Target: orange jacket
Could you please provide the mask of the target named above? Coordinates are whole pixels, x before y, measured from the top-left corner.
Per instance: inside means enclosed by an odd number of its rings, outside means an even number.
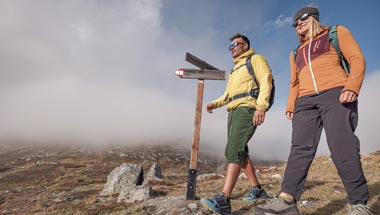
[[[335,49],[330,43],[328,39],[328,29],[311,39],[308,39],[299,46],[296,57],[296,60],[293,59],[293,53],[290,54],[290,83],[288,99],[286,109],[287,112],[294,112],[295,100],[300,97],[307,95],[317,94],[326,90],[337,87],[344,87],[344,90],[350,90],[359,93],[364,77],[366,65],[364,58],[359,46],[348,29],[342,26],[337,26],[337,33],[340,49],[350,65],[350,73],[348,77],[340,64],[340,61]]]

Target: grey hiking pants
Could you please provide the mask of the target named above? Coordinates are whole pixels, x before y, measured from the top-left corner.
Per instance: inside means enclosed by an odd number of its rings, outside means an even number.
[[[292,142],[291,151],[289,156],[281,191],[290,194],[297,200],[299,200],[304,187],[309,168],[315,156],[323,127],[324,128],[329,149],[331,153],[331,157],[335,165],[348,195],[350,204],[366,204],[369,198],[367,183],[366,179],[363,173],[360,158],[360,143],[354,132],[357,126],[358,119],[357,102],[342,104],[338,101],[342,87],[326,90],[322,94],[301,97],[296,100],[294,115],[292,122]]]

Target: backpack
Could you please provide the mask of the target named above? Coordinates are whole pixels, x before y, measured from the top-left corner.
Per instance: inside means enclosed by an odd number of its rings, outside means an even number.
[[[256,84],[256,86],[260,86],[257,83],[254,73],[254,71],[251,63],[251,59],[253,55],[248,57],[247,56],[246,62],[246,66],[248,70],[248,71],[252,77],[253,80]],[[274,78],[272,76],[272,87],[269,99],[269,105],[267,109],[267,111],[271,108],[274,102],[275,90]],[[257,99],[259,94],[259,88],[257,88],[252,90],[253,94],[251,96]]]
[[[345,71],[348,76],[350,72],[350,66],[347,61],[344,57],[340,49],[337,34],[337,26],[335,25],[330,28],[328,34],[328,39],[335,49],[339,57],[341,65]],[[295,62],[296,59],[297,51],[299,47],[299,45],[296,49],[292,50],[293,58]]]

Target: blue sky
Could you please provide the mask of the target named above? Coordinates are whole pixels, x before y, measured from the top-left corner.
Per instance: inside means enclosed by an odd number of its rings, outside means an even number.
[[[256,51],[267,57],[275,78],[277,90],[275,105],[267,115],[266,123],[259,128],[250,144],[252,156],[269,159],[286,159],[290,144],[291,122],[285,119],[284,112],[289,80],[289,53],[297,44],[297,37],[291,25],[294,13],[303,6],[314,5],[320,8],[320,21],[327,25],[343,25],[350,29],[361,47],[367,62],[367,73],[359,99],[360,119],[357,133],[361,141],[363,154],[380,149],[378,142],[380,135],[368,128],[379,128],[378,97],[380,77],[380,65],[378,58],[379,43],[377,39],[380,30],[378,26],[380,2],[376,1],[312,1],[230,1],[140,0],[112,0],[108,1],[82,0],[55,1],[47,0],[25,1],[21,0],[2,0],[0,4],[1,19],[0,24],[0,69],[0,141],[12,141],[61,143],[66,142],[98,145],[114,143],[131,145],[138,144],[172,144],[190,147],[192,139],[197,81],[178,79],[173,73],[180,67],[194,67],[184,60],[185,52],[190,52],[219,68],[228,71],[233,67],[232,60],[227,48],[230,36],[237,32],[247,35]],[[227,112],[222,108],[211,114],[203,112],[200,150],[204,152],[216,152],[222,155],[226,138],[226,122]],[[204,105],[223,94],[226,81],[205,81]],[[329,154],[325,142],[322,137],[319,154]]]
[[[202,55],[216,65],[223,65],[224,69],[232,67],[232,61],[226,48],[229,42],[228,38],[236,32],[243,33],[249,37],[253,46],[257,52],[261,53],[267,57],[271,65],[274,74],[281,87],[286,87],[289,70],[288,56],[290,51],[299,45],[294,30],[291,26],[294,14],[299,8],[309,5],[314,5],[320,7],[320,20],[323,24],[330,25],[344,25],[350,29],[361,47],[367,62],[367,71],[370,72],[380,68],[377,58],[376,50],[379,50],[380,44],[376,38],[380,32],[380,28],[374,27],[376,20],[380,20],[380,16],[377,11],[380,7],[379,1],[366,1],[366,3],[337,1],[286,1],[271,0],[267,1],[205,1],[170,1],[163,1],[169,4],[163,6],[163,25],[169,29],[174,28],[180,29],[184,33],[194,37],[198,37],[203,34],[208,35],[212,34],[214,38],[209,46],[214,47],[219,53],[215,55],[223,55],[222,61],[207,55],[202,51],[198,51],[198,55]],[[194,49],[193,47],[187,47],[188,51]]]

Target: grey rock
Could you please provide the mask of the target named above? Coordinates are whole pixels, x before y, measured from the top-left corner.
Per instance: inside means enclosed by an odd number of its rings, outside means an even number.
[[[146,179],[145,177],[144,180],[143,185],[145,185],[152,181],[162,182],[163,181],[162,178],[160,165],[158,163],[154,163],[150,168],[146,175]]]
[[[238,178],[239,178],[243,179],[248,180],[248,178],[244,172],[240,174]]]
[[[215,173],[207,173],[209,174],[204,174],[197,176],[197,180],[207,180],[213,178],[224,178],[224,175],[219,175]]]
[[[154,163],[149,170],[147,174],[147,178],[162,178],[161,169],[160,165],[158,163]]]
[[[198,201],[190,202],[186,200],[184,195],[182,196],[170,196],[154,198],[144,202],[143,207],[144,211],[145,209],[146,214],[153,215],[165,215],[169,214],[184,215],[198,215],[207,214],[203,208],[201,208]]]
[[[135,186],[123,187],[118,196],[117,201],[119,203],[123,202],[126,203],[140,202],[147,199],[151,198],[152,193],[152,189],[151,187],[143,186],[137,186],[133,185]]]
[[[283,177],[279,174],[275,174],[270,177],[273,179],[281,180],[282,178]]]
[[[124,163],[120,166],[115,168],[107,177],[107,181],[101,193],[101,195],[112,195],[112,194],[120,192],[124,187],[128,187],[132,185],[141,185],[143,180],[143,170],[141,165]]]

